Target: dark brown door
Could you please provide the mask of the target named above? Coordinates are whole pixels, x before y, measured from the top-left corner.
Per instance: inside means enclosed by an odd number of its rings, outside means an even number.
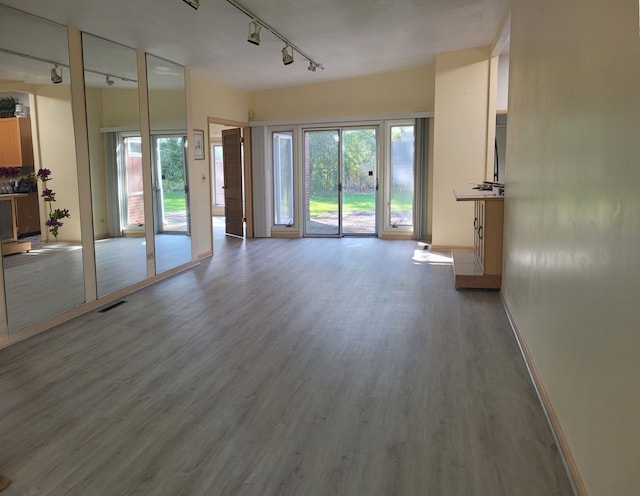
[[[244,237],[242,165],[242,144],[241,129],[235,128],[222,131],[223,151],[224,187],[226,227],[226,233],[231,235]]]

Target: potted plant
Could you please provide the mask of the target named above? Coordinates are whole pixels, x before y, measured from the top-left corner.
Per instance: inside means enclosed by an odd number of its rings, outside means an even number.
[[[0,98],[0,118],[14,117],[17,103],[16,99],[12,97],[6,97],[4,98]]]

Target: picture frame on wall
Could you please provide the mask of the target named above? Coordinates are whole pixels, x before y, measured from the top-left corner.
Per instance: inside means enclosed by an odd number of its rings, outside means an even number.
[[[202,160],[205,158],[204,141],[204,131],[196,129],[193,132],[193,138],[194,158],[197,160]]]

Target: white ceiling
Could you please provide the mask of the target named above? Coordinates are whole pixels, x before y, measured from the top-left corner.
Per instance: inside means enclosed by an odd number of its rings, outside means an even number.
[[[240,89],[255,90],[299,85],[431,65],[437,53],[490,45],[496,37],[508,5],[507,0],[240,0],[242,4],[324,66],[325,70],[307,71],[308,62],[295,52],[293,65],[283,66],[281,58],[282,42],[263,28],[261,46],[247,44],[248,18],[225,0],[200,0],[200,9],[194,10],[181,0],[1,0],[0,3],[159,56],[190,67],[194,73]],[[36,43],[47,44],[48,40],[30,39]],[[4,19],[0,19],[0,30],[6,28]],[[24,39],[29,39],[29,33],[23,33]]]

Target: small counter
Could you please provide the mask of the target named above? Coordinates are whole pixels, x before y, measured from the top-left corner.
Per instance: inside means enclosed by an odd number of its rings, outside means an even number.
[[[455,288],[500,289],[501,285],[503,228],[504,210],[504,197],[495,195],[492,191],[473,189],[456,189],[452,192],[457,201],[475,201],[473,226],[474,230],[474,248],[465,250],[453,250]]]
[[[454,189],[453,192],[456,201],[471,201],[484,200],[488,201],[495,200],[501,201],[505,198],[502,196],[496,196],[493,192],[488,190],[470,189]]]

